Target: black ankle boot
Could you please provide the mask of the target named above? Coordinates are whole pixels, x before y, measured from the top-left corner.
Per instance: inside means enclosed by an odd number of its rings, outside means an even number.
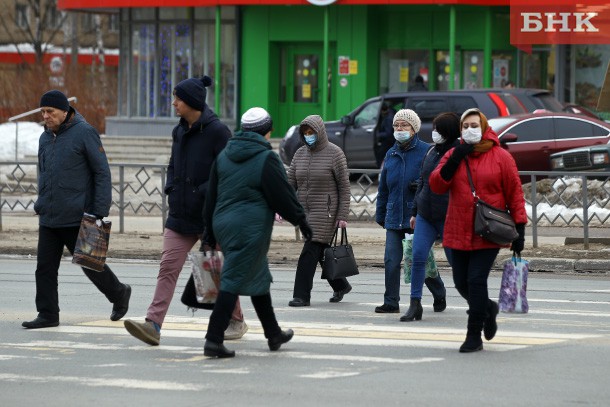
[[[273,337],[268,339],[268,346],[271,351],[275,351],[279,350],[282,344],[286,343],[292,339],[294,333],[292,329],[289,329],[285,331],[281,331],[281,333]]]
[[[235,356],[235,351],[231,351],[226,348],[222,343],[218,343],[206,340],[204,347],[204,356],[212,357],[225,358],[230,358]]]
[[[460,353],[469,353],[483,350],[483,345],[481,337],[482,324],[478,323],[469,323],[466,338],[464,342],[461,346],[459,350]]]
[[[489,300],[489,305],[487,311],[487,317],[485,321],[483,330],[485,339],[489,341],[495,337],[497,330],[497,325],[496,318],[499,312],[499,306],[495,301]]]
[[[423,313],[423,308],[421,305],[421,299],[415,298],[411,298],[410,302],[410,306],[405,315],[400,317],[400,321],[407,322],[405,321],[421,320]]]

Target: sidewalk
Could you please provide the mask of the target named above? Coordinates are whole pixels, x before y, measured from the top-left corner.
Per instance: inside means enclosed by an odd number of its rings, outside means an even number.
[[[585,250],[582,244],[565,245],[566,237],[566,228],[548,228],[543,235],[538,235],[538,247],[533,249],[529,230],[526,230],[526,247],[521,256],[529,261],[531,271],[578,273],[593,273],[603,275],[610,275],[610,246],[606,244],[591,244],[589,250]],[[162,223],[160,217],[135,216],[125,218],[125,229],[128,233],[119,234],[118,217],[109,217],[113,224],[108,258],[160,260],[162,244]],[[2,214],[2,232],[0,232],[0,255],[36,255],[38,220],[36,216],[21,214]],[[365,222],[349,222],[348,237],[361,268],[371,268],[382,272],[385,243],[385,230],[373,223]],[[274,225],[269,255],[270,263],[295,267],[302,248],[302,242],[298,240],[295,228],[287,222]],[[442,247],[437,244],[434,249],[440,268],[448,268]],[[503,262],[511,257],[512,253],[507,249],[501,249],[495,268],[501,269]]]

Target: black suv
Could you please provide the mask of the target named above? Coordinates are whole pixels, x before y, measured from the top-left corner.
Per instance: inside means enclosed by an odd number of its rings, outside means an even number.
[[[563,111],[563,106],[549,91],[536,89],[476,89],[478,90],[428,91],[384,94],[367,100],[339,121],[331,121],[325,123],[329,141],[341,147],[346,155],[349,168],[371,169],[378,168],[375,152],[380,142],[377,134],[382,120],[380,111],[383,103],[395,111],[404,108],[412,109],[418,114],[422,122],[419,138],[431,144],[432,119],[441,112],[454,112],[460,115],[469,108],[477,107],[489,118],[529,112],[541,109],[552,111]],[[280,156],[285,165],[289,165],[296,150],[303,145],[298,134],[298,126],[290,126],[280,145]]]

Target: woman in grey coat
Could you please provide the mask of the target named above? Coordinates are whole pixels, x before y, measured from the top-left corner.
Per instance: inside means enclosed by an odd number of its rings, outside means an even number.
[[[299,128],[299,135],[305,144],[296,151],[288,171],[288,181],[296,190],[298,199],[305,209],[307,220],[313,231],[312,240],[305,242],[297,266],[292,300],[288,303],[290,307],[310,306],[311,291],[317,262],[322,264],[324,249],[330,246],[331,240],[337,227],[346,227],[350,200],[349,179],[345,154],[339,147],[329,142],[322,118],[317,115],[310,115],[302,121]],[[333,289],[333,295],[329,302],[340,302],[345,294],[351,291],[352,287],[345,278],[328,281]]]

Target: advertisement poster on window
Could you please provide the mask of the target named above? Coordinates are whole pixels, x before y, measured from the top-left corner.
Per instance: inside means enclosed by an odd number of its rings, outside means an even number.
[[[493,59],[493,87],[498,88],[503,87],[509,79],[509,61],[506,59]]]

